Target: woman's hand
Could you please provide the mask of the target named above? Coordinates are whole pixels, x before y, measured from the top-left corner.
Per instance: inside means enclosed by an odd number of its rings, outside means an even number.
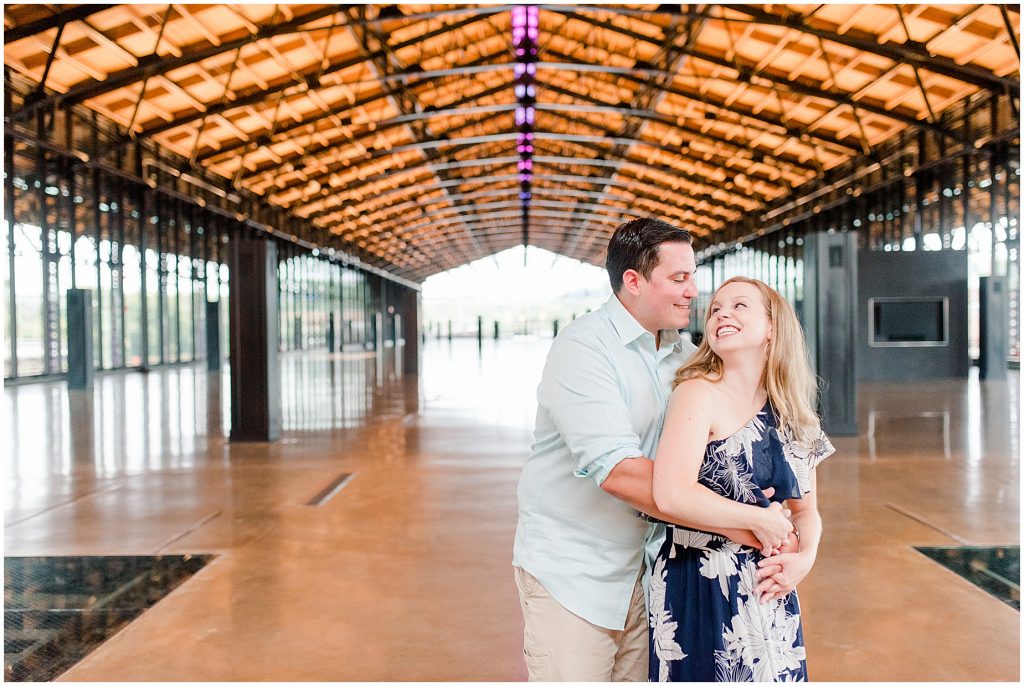
[[[789,510],[785,509],[780,503],[772,503],[766,508],[761,508],[757,511],[755,524],[749,528],[761,544],[762,550],[766,555],[783,545],[793,529],[793,525],[789,518]]]
[[[794,553],[800,550],[799,540],[795,526],[794,531],[790,533],[783,545],[777,548],[773,548],[768,550],[762,550],[762,555],[767,558],[780,553]]]
[[[797,584],[805,578],[811,569],[815,561],[815,556],[809,552],[786,552],[767,557],[757,564],[759,568],[755,574],[760,581],[754,590],[762,604],[785,596],[794,590]]]

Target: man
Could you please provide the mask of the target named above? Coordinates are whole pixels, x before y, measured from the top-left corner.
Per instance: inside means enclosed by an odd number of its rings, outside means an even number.
[[[689,233],[656,219],[637,219],[621,225],[610,239],[606,265],[614,295],[598,310],[575,320],[553,341],[538,390],[538,410],[533,445],[518,486],[519,514],[513,562],[525,622],[524,651],[531,681],[646,681],[648,677],[648,626],[643,583],[645,543],[652,558],[664,538],[664,527],[639,519],[637,510],[665,520],[654,504],[652,493],[653,460],[675,371],[696,348],[678,334],[689,322],[691,300],[696,297],[695,258]],[[720,532],[742,543],[757,545],[750,532]]]

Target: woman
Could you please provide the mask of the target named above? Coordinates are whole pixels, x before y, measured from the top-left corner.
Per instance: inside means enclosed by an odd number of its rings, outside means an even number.
[[[704,527],[750,529],[761,544],[760,550],[740,545],[716,534],[672,526],[654,566],[650,597],[651,681],[806,681],[806,665],[795,585],[807,575],[814,561],[822,528],[815,501],[815,466],[835,450],[824,435],[814,410],[816,383],[809,366],[803,335],[793,309],[778,293],[760,281],[738,277],[726,281],[715,293],[706,319],[705,338],[691,360],[678,370],[654,467],[654,499],[659,509],[673,518]],[[778,552],[793,532],[800,546],[796,552]]]

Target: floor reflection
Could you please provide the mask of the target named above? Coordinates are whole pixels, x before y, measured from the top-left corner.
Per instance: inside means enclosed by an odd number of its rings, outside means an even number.
[[[4,388],[4,423],[9,442],[5,469],[9,479],[62,475],[69,476],[88,471],[100,478],[155,469],[194,467],[212,445],[223,441],[230,431],[230,369],[211,375],[199,365],[155,369],[147,373],[113,373],[98,376],[92,391],[68,391],[64,382],[48,382]],[[406,378],[400,365],[402,346],[381,351],[333,353],[314,351],[281,354],[282,428],[287,433],[353,428],[365,424],[370,416],[403,416],[418,409],[417,378]]]
[[[5,681],[51,681],[206,565],[211,556],[185,556],[159,557],[8,557],[4,559],[4,633]]]
[[[466,421],[492,426],[532,429],[536,412],[536,390],[552,339],[533,336],[516,336],[508,339],[484,339],[479,345],[476,339],[427,339],[423,347],[422,379],[424,416],[433,421],[450,420]]]
[[[1006,547],[916,547],[917,550],[1014,608],[1020,610],[1020,546]]]

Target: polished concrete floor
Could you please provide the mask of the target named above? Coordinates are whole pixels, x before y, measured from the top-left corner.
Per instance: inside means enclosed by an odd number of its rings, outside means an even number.
[[[99,377],[95,393],[70,393],[59,383],[5,388],[5,556],[211,554],[217,557],[60,677],[64,680],[365,680],[522,680],[521,621],[510,565],[517,477],[530,442],[535,389],[549,341],[519,338],[500,341],[426,341],[418,383],[372,353],[285,355],[285,435],[275,444],[230,444],[224,440],[226,380],[192,367]],[[810,675],[818,681],[1019,681],[1019,611],[924,555],[914,547],[1019,545],[1019,379],[1015,371],[1007,382],[967,380],[863,385],[859,397],[860,436],[833,440],[839,451],[819,471],[819,497],[826,530],[817,566],[801,587]],[[353,475],[325,502],[311,505],[346,474]]]

